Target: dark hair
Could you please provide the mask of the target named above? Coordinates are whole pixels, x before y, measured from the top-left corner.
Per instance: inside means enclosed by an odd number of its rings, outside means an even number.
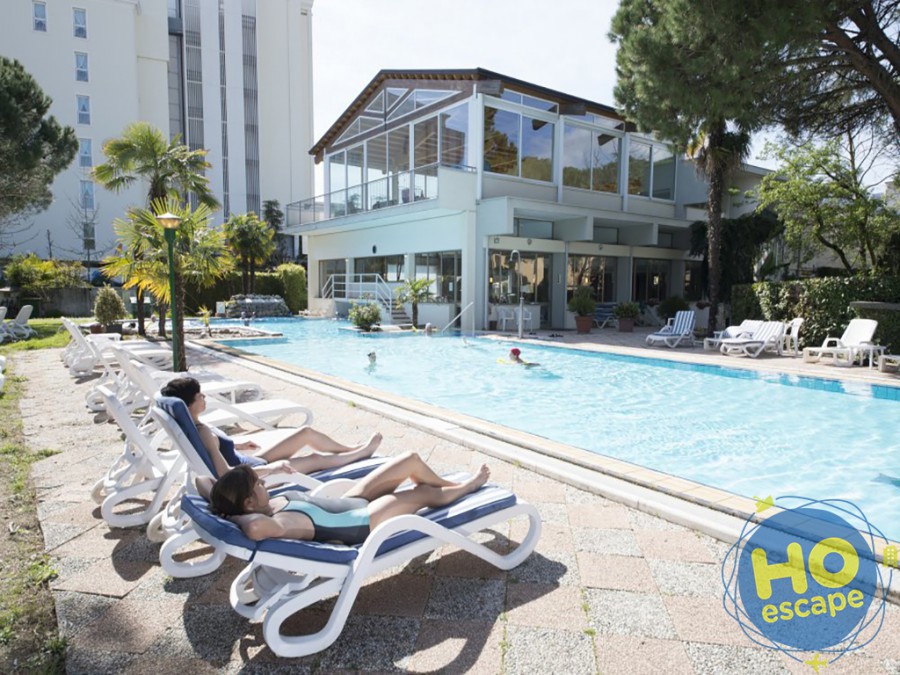
[[[210,502],[214,511],[225,516],[241,515],[246,512],[244,506],[245,500],[252,496],[257,477],[255,471],[248,465],[240,465],[229,470],[218,479],[213,486],[210,495]]]
[[[195,378],[189,377],[179,377],[173,379],[161,388],[160,392],[163,396],[180,398],[188,406],[192,404],[199,393],[201,388],[199,383]]]

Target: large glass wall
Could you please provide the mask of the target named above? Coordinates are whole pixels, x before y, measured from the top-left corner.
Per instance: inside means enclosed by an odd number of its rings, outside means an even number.
[[[521,295],[526,304],[540,304],[540,325],[547,325],[549,320],[552,257],[550,253],[523,252],[520,259],[515,256],[510,257],[510,251],[489,250],[489,301],[493,304],[517,304]]]
[[[548,182],[552,182],[554,123],[486,105],[484,109],[484,171],[515,176]]]
[[[585,128],[567,124],[564,131],[563,148],[563,184],[567,186],[598,191],[618,193],[619,164],[621,137],[610,133],[594,131]]]
[[[661,301],[670,295],[671,260],[639,259],[635,258],[634,266],[633,300],[643,303],[650,301]]]
[[[346,259],[330,259],[319,261],[319,295],[322,296],[323,289],[329,284],[332,275],[342,275],[346,274]],[[343,279],[339,282],[343,290]]]
[[[628,188],[629,194],[644,196],[652,196],[658,199],[675,200],[675,157],[669,148],[659,144],[651,144],[632,139],[629,151],[629,181]]]
[[[404,268],[404,262],[405,256],[401,255],[393,255],[389,256],[377,256],[354,259],[354,274],[379,274],[385,281],[392,282],[398,282],[403,281],[408,277]]]
[[[582,255],[570,255],[567,282],[567,300],[571,298],[576,287],[587,285],[593,290],[595,299],[599,302],[614,302],[616,298],[616,282],[617,259],[613,257]]]
[[[422,253],[415,255],[415,279],[427,279],[432,282],[429,288],[433,302],[442,302],[459,303],[461,278],[460,274],[461,264],[461,251],[446,251],[442,252]]]
[[[441,162],[446,165],[464,167],[468,165],[467,141],[468,137],[468,105],[463,105],[452,109],[439,115],[441,140]]]

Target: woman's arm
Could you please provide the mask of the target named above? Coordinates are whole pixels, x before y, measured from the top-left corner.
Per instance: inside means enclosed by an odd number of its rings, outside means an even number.
[[[286,538],[304,540],[311,540],[314,535],[314,528],[310,519],[304,514],[279,512],[272,516],[260,514],[250,514],[232,517],[233,521],[239,525],[246,536],[252,540],[257,541],[272,538]]]
[[[209,455],[215,469],[216,477],[221,476],[231,468],[225,460],[221,453],[219,446],[219,439],[206,425],[198,424],[197,428],[201,439]]]

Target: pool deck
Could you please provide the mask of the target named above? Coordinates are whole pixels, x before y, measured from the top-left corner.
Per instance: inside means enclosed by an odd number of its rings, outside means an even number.
[[[29,380],[21,406],[27,439],[33,448],[55,448],[64,451],[34,465],[33,476],[47,551],[55,558],[59,576],[52,583],[61,631],[68,639],[68,673],[343,672],[624,673],[811,672],[810,667],[752,642],[722,607],[721,566],[742,514],[753,502],[621,462],[593,465],[588,453],[391,396],[381,395],[329,378],[194,347],[190,351],[190,364],[260,383],[269,395],[299,400],[314,410],[316,427],[347,442],[363,440],[376,428],[384,434],[383,455],[414,449],[441,472],[491,464],[492,479],[538,507],[545,525],[535,554],[518,569],[502,573],[460,552],[446,548],[370,580],[361,591],[342,636],[325,652],[302,659],[277,659],[264,644],[259,624],[240,618],[227,604],[228,586],[240,567],[231,561],[214,574],[191,580],[171,580],[158,565],[158,544],[150,544],[141,530],[109,529],[89,495],[92,486],[122,449],[116,426],[95,421],[82,400],[95,381],[70,379],[54,349],[17,354],[11,368]],[[642,345],[646,331],[628,334],[606,329],[582,336],[549,337],[546,332],[530,337],[536,342],[664,358],[899,386],[900,377],[860,367],[845,369],[785,357],[735,358],[691,348],[648,350]],[[827,673],[900,673],[900,606],[888,605],[880,633],[867,647],[829,664]],[[516,521],[498,530],[498,543],[523,536]],[[320,625],[325,614],[312,608],[303,612],[304,623]]]

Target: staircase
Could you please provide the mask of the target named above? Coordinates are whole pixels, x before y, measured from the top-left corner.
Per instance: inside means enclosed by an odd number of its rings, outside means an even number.
[[[402,306],[398,306],[396,303],[392,303],[390,311],[390,322],[392,325],[411,324],[411,318],[406,313]]]

